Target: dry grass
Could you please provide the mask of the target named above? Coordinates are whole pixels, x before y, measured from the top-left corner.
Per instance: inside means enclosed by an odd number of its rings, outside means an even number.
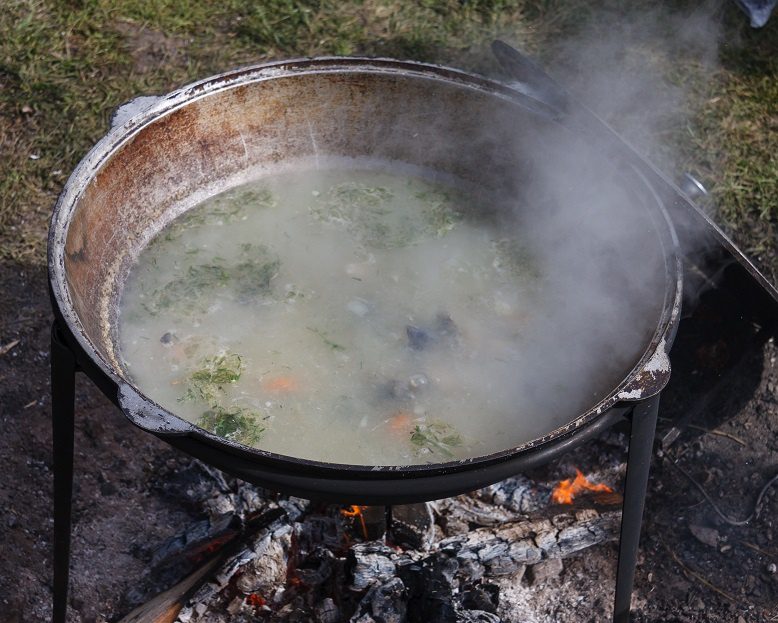
[[[138,94],[164,92],[192,80],[235,66],[268,58],[322,54],[367,54],[441,62],[493,75],[497,69],[487,50],[490,40],[499,36],[547,60],[559,58],[562,40],[586,29],[605,9],[618,17],[649,9],[654,3],[633,4],[628,11],[612,0],[426,0],[414,3],[394,1],[270,0],[263,2],[227,0],[217,3],[194,0],[8,0],[0,13],[0,258],[35,264],[44,262],[47,219],[57,195],[74,165],[107,129],[110,113],[118,104]],[[743,17],[730,7],[720,10],[727,44],[715,72],[694,62],[693,55],[659,53],[648,39],[630,52],[657,59],[657,68],[670,81],[686,84],[684,105],[690,113],[681,124],[669,119],[660,133],[661,147],[681,153],[681,166],[698,171],[713,188],[720,215],[745,245],[754,250],[773,248],[772,225],[778,216],[775,158],[776,104],[778,100],[776,19],[762,32],[749,31]],[[668,13],[688,10],[680,0],[674,0]]]

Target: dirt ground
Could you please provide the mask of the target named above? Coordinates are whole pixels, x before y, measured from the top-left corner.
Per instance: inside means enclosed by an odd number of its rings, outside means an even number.
[[[775,426],[778,351],[769,331],[756,332],[756,321],[737,297],[714,294],[703,298],[694,316],[683,321],[676,344],[673,382],[663,397],[660,437],[678,416],[695,406],[717,379],[719,387],[675,444],[654,459],[634,601],[636,622],[750,622],[778,620],[778,548],[774,525],[778,512],[778,486],[768,490],[755,520],[742,527],[724,523],[671,462],[676,463],[709,492],[724,513],[741,520],[752,511],[758,490],[777,472],[778,448]],[[77,387],[76,477],[70,620],[82,623],[119,620],[133,603],[133,590],[147,570],[147,552],[201,516],[202,511],[159,485],[161,472],[171,475],[187,463],[186,458],[133,426],[83,377]],[[4,430],[0,444],[6,476],[0,486],[0,531],[3,553],[0,564],[0,622],[42,621],[50,617],[52,504],[51,439],[47,374],[51,318],[44,269],[7,264],[0,267],[0,320],[5,341],[0,361],[0,409]],[[606,544],[566,562],[562,575],[538,586],[502,581],[503,588],[527,607],[522,613],[504,613],[505,620],[574,623],[606,620],[612,597],[616,547]]]

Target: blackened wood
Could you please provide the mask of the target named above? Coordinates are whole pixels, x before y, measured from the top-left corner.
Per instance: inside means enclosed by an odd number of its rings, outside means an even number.
[[[389,547],[376,541],[354,545],[350,548],[348,558],[348,571],[351,577],[350,589],[360,592],[373,584],[383,583],[395,576],[396,567],[393,559],[395,552]]]
[[[187,600],[197,589],[203,580],[217,565],[222,559],[217,556],[199,568],[179,583],[168,590],[158,595],[150,601],[134,610],[118,622],[120,623],[173,623]]]
[[[270,525],[286,514],[282,508],[275,508],[247,521],[245,527],[242,532],[223,547],[219,552],[190,575],[170,589],[160,594],[145,604],[137,608],[122,619],[118,623],[172,623],[188,600],[193,597],[215,569],[225,561],[239,553],[244,546],[246,541],[254,536],[257,532]]]
[[[169,539],[154,551],[150,564],[152,569],[148,576],[147,585],[159,587],[174,584],[193,572],[239,534],[242,529],[240,518],[234,514],[212,519],[207,518],[192,524],[181,533]]]
[[[163,564],[182,556],[189,559],[196,559],[203,555],[213,551],[239,533],[242,529],[240,518],[235,515],[225,515],[220,517],[206,519],[191,525],[182,533],[170,540],[161,548],[156,551],[153,561],[159,564]]]
[[[351,618],[352,622],[359,623],[386,622],[399,623],[406,620],[407,602],[405,587],[401,579],[395,576],[383,583],[373,585],[362,598],[355,613]]]

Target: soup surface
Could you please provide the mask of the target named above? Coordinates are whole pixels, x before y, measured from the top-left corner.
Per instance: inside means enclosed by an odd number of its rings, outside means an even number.
[[[531,242],[495,218],[481,200],[419,177],[371,171],[333,169],[273,175],[215,196],[176,219],[142,250],[122,293],[119,328],[122,356],[130,377],[145,394],[169,410],[223,437],[284,455],[338,463],[388,465],[436,462],[489,454],[549,432],[594,398],[555,386],[554,418],[543,417],[549,406],[547,391],[528,370],[541,370],[537,334],[546,332],[541,293],[547,280],[542,259],[533,255]]]

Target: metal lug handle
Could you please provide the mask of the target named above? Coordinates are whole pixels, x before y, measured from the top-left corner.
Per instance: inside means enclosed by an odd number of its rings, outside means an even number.
[[[138,96],[118,106],[113,112],[111,116],[110,123],[112,129],[124,124],[134,117],[147,110],[163,98],[159,96]]]
[[[690,199],[695,200],[709,196],[708,189],[694,176],[689,172],[685,172],[679,181],[678,186]]]
[[[655,351],[648,361],[644,363],[642,367],[627,385],[618,392],[617,397],[621,402],[637,402],[644,401],[659,394],[669,382],[671,374],[671,365],[664,338],[657,347]]]
[[[534,61],[503,41],[495,40],[491,46],[492,51],[502,67],[518,84],[511,85],[517,90],[551,108],[558,117],[566,116],[569,111],[569,96],[565,89],[552,78]]]
[[[142,429],[155,434],[176,435],[188,434],[196,429],[193,425],[178,417],[170,415],[161,407],[151,402],[132,387],[126,383],[119,386],[117,397],[120,408],[135,425]]]

